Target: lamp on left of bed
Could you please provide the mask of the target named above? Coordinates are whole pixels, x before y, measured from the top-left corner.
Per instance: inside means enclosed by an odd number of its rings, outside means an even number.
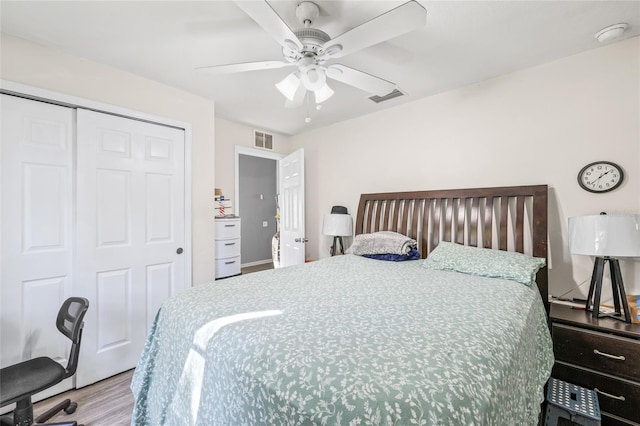
[[[347,209],[342,206],[333,206],[331,213],[324,215],[323,222],[323,235],[333,236],[333,243],[330,252],[332,256],[336,255],[338,249],[337,245],[340,244],[340,250],[341,254],[344,254],[344,245],[342,237],[347,236],[351,236],[353,233],[353,224],[351,216],[347,213]]]

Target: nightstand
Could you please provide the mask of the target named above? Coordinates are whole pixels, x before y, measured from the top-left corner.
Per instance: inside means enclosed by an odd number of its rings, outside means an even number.
[[[589,311],[574,309],[564,305],[552,304],[550,314],[555,360],[552,376],[558,379],[584,387],[595,390],[598,396],[602,417],[602,425],[640,425],[640,324],[629,324],[607,318],[593,319]]]

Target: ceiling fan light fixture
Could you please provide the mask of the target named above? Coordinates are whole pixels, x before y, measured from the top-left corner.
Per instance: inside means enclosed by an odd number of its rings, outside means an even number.
[[[275,85],[278,90],[290,101],[294,101],[295,95],[301,83],[300,79],[296,75],[296,73],[292,73]]]
[[[308,67],[301,72],[301,79],[302,83],[307,90],[314,91],[321,89],[326,83],[326,77],[325,73],[323,69],[317,66],[313,65],[313,66]]]
[[[316,104],[320,104],[325,101],[329,99],[332,95],[333,97],[334,92],[326,83],[324,86],[319,89],[314,91],[314,95],[316,103]]]

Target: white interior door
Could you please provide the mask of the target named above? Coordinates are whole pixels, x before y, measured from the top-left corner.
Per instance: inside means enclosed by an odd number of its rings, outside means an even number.
[[[71,295],[73,238],[72,230],[73,176],[73,109],[7,95],[0,95],[2,128],[1,133],[1,246],[0,334],[2,339],[0,346],[0,366],[4,367],[25,360],[41,356],[60,358],[61,364],[66,365],[70,341],[59,333],[55,325],[57,313],[63,301]],[[69,388],[72,380],[67,380],[64,384],[39,396],[44,397]]]
[[[184,190],[184,130],[86,110],[77,109],[78,172],[77,193],[77,293],[89,299],[92,305],[86,315],[80,362],[77,375],[77,386],[81,387],[134,367],[139,359],[149,326],[162,302],[185,288],[184,223],[185,205]]]
[[[281,248],[281,266],[283,267],[305,263],[305,203],[304,180],[304,149],[299,149],[279,161],[280,214],[281,226],[280,234]]]

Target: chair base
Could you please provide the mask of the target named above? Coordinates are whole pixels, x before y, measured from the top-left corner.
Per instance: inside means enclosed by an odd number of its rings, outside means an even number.
[[[23,400],[18,402],[13,413],[5,415],[0,418],[0,426],[83,426],[74,421],[67,421],[52,423],[44,423],[63,410],[68,414],[72,414],[77,407],[77,403],[73,402],[69,399],[64,400],[42,414],[33,421],[33,406],[29,397],[28,401]]]
[[[63,410],[68,414],[72,414],[78,406],[75,402],[72,403],[70,399],[66,399],[56,405],[39,416],[35,419],[35,423],[37,424],[46,422],[59,412]]]
[[[65,422],[49,423],[43,424],[37,423],[39,424],[35,424],[32,426],[85,426],[83,425],[78,425],[76,421],[73,421],[69,422]]]

